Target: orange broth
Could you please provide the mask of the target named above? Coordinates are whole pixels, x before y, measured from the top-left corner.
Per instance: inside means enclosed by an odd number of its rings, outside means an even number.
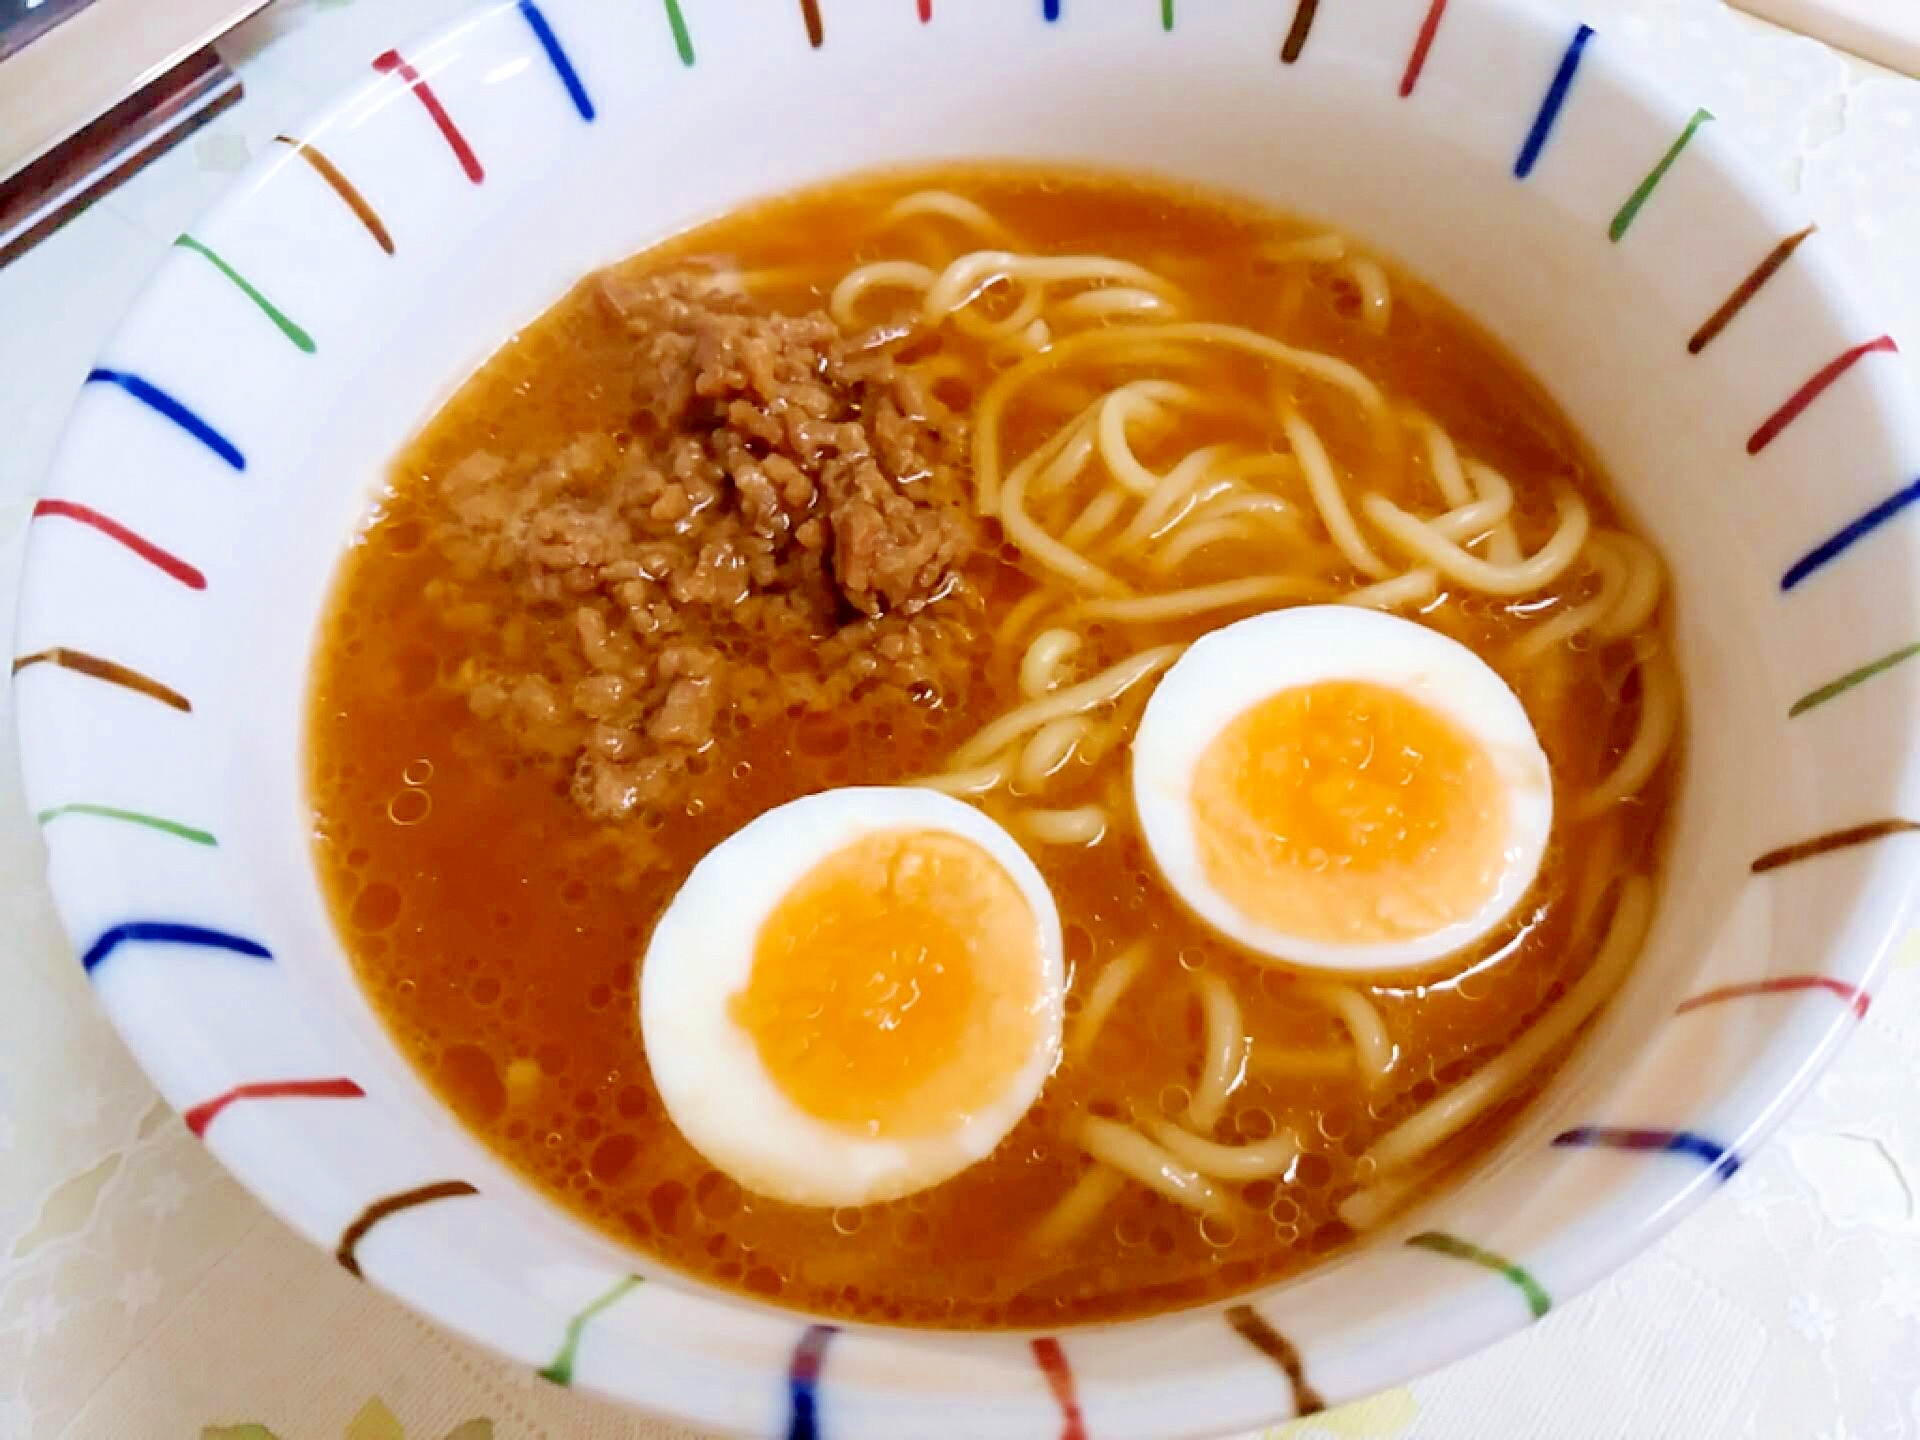
[[[1217,1139],[1255,1139],[1291,1125],[1307,1148],[1285,1177],[1226,1186],[1244,1209],[1229,1234],[1133,1184],[1065,1252],[1037,1253],[1018,1243],[1082,1173],[1071,1117],[1178,1115],[1200,1074],[1203,1029],[1192,971],[1227,977],[1261,1053],[1325,1053],[1346,1043],[1340,1021],[1285,968],[1257,962],[1201,925],[1168,893],[1126,809],[1098,844],[1031,847],[1066,924],[1069,1022],[1106,963],[1144,936],[1155,956],[1084,1056],[1064,1062],[1033,1109],[992,1156],[933,1189],[890,1203],[837,1211],[798,1208],[745,1193],[682,1140],[653,1090],[636,1015],[637,966],[654,920],[702,854],[769,807],[829,786],[899,782],[940,770],[955,747],[1018,702],[1019,645],[960,657],[944,705],[869,696],[834,717],[748,714],[689,766],[674,814],[595,824],[569,799],[567,758],[530,756],[475,714],[450,679],[462,660],[547,643],[567,622],[531,613],[515,592],[453,577],[434,541],[433,485],[470,453],[558,452],[580,432],[623,433],[629,419],[618,369],[626,340],[582,287],[517,333],[441,409],[397,460],[377,510],[342,565],[315,659],[308,736],[316,863],[343,942],[393,1039],[466,1125],[528,1181],[593,1226],[698,1279],[825,1315],[928,1326],[1042,1326],[1140,1315],[1212,1300],[1301,1269],[1355,1238],[1334,1209],[1367,1178],[1357,1160],[1371,1140],[1488,1060],[1590,964],[1600,937],[1572,924],[1582,882],[1653,864],[1674,766],[1637,799],[1576,830],[1557,820],[1548,861],[1523,911],[1478,948],[1419,975],[1375,977],[1371,994],[1399,1052],[1387,1084],[1369,1094],[1354,1073],[1255,1072],[1233,1096]],[[1378,336],[1357,323],[1355,287],[1327,267],[1275,266],[1257,247],[1311,230],[1270,213],[1165,186],[1064,172],[952,168],[845,182],[736,212],[622,264],[639,273],[695,259],[773,275],[758,299],[790,313],[815,307],[852,265],[909,251],[878,219],[899,196],[932,185],[978,200],[1039,252],[1112,254],[1156,269],[1184,287],[1198,316],[1251,327],[1352,362],[1398,403],[1418,406],[1514,482],[1518,524],[1533,545],[1553,523],[1552,482],[1574,486],[1600,524],[1623,525],[1582,442],[1507,355],[1433,293],[1394,269],[1392,324]],[[1630,648],[1568,645],[1543,672],[1509,673],[1502,658],[1525,617],[1583,594],[1584,573],[1516,604],[1444,592],[1419,618],[1482,653],[1517,686],[1551,762],[1560,809],[1604,775],[1635,733]],[[1091,626],[1082,673],[1167,640],[1190,639],[1247,610],[1167,624]],[[968,563],[992,620],[1049,579],[1007,546],[986,547]],[[1515,1101],[1445,1144],[1438,1159],[1450,1172],[1488,1151],[1518,1109]],[[1124,794],[1123,745],[1073,779],[1076,795]],[[1354,425],[1304,391],[1297,398],[1338,456]],[[1366,482],[1393,497],[1433,484],[1419,460]],[[1051,430],[1015,415],[1006,453],[1023,454]],[[1272,384],[1248,363],[1221,362],[1217,385]],[[978,367],[976,394],[992,373],[963,343],[948,349]]]

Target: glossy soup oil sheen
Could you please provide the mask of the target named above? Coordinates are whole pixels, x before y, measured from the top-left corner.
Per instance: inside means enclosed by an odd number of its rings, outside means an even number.
[[[1019,702],[1020,646],[960,646],[939,707],[896,695],[867,696],[829,715],[740,715],[682,779],[673,815],[596,824],[569,799],[566,757],[532,757],[475,714],[451,676],[462,661],[572,644],[572,620],[452,568],[438,544],[435,485],[473,453],[556,453],[585,433],[631,443],[620,371],[631,340],[582,286],[509,340],[400,455],[376,514],[343,564],[316,662],[308,735],[318,870],[358,975],[397,1044],[467,1126],[528,1181],[590,1224],[699,1280],[829,1316],[930,1326],[1038,1326],[1135,1316],[1216,1299],[1297,1271],[1356,1238],[1335,1208],[1369,1178],[1359,1160],[1371,1141],[1494,1056],[1591,964],[1604,927],[1574,923],[1583,891],[1621,870],[1652,867],[1671,778],[1571,834],[1559,825],[1523,911],[1480,946],[1429,971],[1364,980],[1396,1050],[1387,1081],[1369,1090],[1355,1070],[1288,1066],[1287,1054],[1324,1055],[1349,1041],[1308,975],[1257,962],[1193,920],[1160,880],[1124,805],[1095,845],[1031,845],[1065,924],[1068,1026],[1109,962],[1144,937],[1153,957],[1084,1055],[1070,1054],[1030,1112],[991,1157],[923,1193],[861,1208],[805,1209],[756,1197],[703,1161],[665,1116],[639,1043],[636,966],[655,919],[705,852],[768,808],[830,786],[900,782],[939,772],[957,746]],[[1511,360],[1443,300],[1392,268],[1392,323],[1380,334],[1357,322],[1357,289],[1337,267],[1275,264],[1272,244],[1317,232],[1283,217],[1172,187],[1066,172],[956,169],[840,183],[734,213],[622,264],[635,275],[691,262],[761,276],[753,298],[788,314],[818,308],[847,270],[906,248],[880,217],[900,196],[935,185],[976,200],[1038,253],[1116,255],[1176,280],[1199,318],[1245,326],[1345,360],[1512,480],[1520,528],[1551,529],[1555,487],[1572,487],[1600,525],[1624,525],[1580,439]],[[1204,1028],[1195,975],[1226,978],[1260,1056],[1214,1136],[1230,1144],[1293,1129],[1304,1150],[1284,1176],[1229,1184],[1237,1218],[1222,1226],[1132,1184],[1063,1249],[1020,1243],[1085,1170],[1072,1127],[1079,1117],[1178,1117],[1199,1080]],[[1635,688],[1617,648],[1569,643],[1542,670],[1507,677],[1527,706],[1562,798],[1593,788],[1633,739]],[[1518,603],[1443,589],[1417,616],[1502,668],[1525,619],[1588,583],[1584,574]],[[990,622],[1056,581],[1008,546],[985,546],[967,563]],[[1088,626],[1084,669],[1198,635],[1234,616]],[[1433,1183],[1484,1153],[1518,1111],[1513,1101],[1450,1140],[1434,1158]],[[944,398],[962,407],[994,378],[984,350],[956,339]],[[1433,484],[1418,456],[1355,482],[1408,502]],[[928,226],[913,240],[917,258],[937,262],[979,245],[952,227]],[[1127,749],[1119,744],[1093,762],[1087,793],[1124,794]],[[1352,426],[1304,387],[1292,399],[1340,451]],[[1225,394],[1276,383],[1256,365],[1228,357],[1209,380]],[[1009,416],[1008,454],[1037,445],[1061,419]],[[1222,559],[1212,579],[1247,573],[1243,557]]]

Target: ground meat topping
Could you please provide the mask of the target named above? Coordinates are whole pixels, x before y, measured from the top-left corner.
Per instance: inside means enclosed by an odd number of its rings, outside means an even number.
[[[458,580],[512,579],[546,627],[547,644],[526,646],[525,668],[470,662],[459,674],[474,712],[504,725],[531,755],[573,758],[572,796],[594,817],[617,820],[668,795],[684,762],[724,733],[731,712],[769,704],[826,712],[879,685],[915,695],[939,688],[942,658],[968,654],[978,633],[979,600],[962,572],[977,543],[967,482],[965,422],[937,403],[893,356],[897,335],[844,336],[825,314],[758,314],[745,298],[693,273],[636,279],[609,272],[589,281],[608,319],[631,338],[633,414],[623,433],[582,433],[556,454],[512,456],[479,451],[449,469],[439,484],[443,521],[433,534]]]

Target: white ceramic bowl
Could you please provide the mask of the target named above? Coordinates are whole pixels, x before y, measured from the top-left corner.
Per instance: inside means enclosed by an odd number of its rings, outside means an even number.
[[[638,1405],[746,1433],[849,1437],[1164,1436],[1240,1429],[1407,1379],[1522,1325],[1624,1261],[1724,1180],[1843,1040],[1913,907],[1920,672],[1916,576],[1920,438],[1873,311],[1838,276],[1826,246],[1702,115],[1641,83],[1596,35],[1512,0],[1064,0],[764,0],[748,8],[669,0],[544,0],[487,7],[459,26],[374,60],[364,85],[260,161],[160,270],[83,389],[31,535],[14,668],[28,792],[45,823],[54,893],[101,1001],[147,1069],[223,1161],[286,1220],[416,1308],[526,1364]],[[1672,564],[1690,721],[1685,782],[1654,935],[1624,994],[1490,1166],[1384,1241],[1248,1301],[1054,1337],[837,1330],[678,1281],[585,1229],[521,1184],[442,1111],[382,1035],[326,918],[309,859],[299,755],[309,648],[334,563],[389,455],[490,349],[586,270],[739,202],[859,166],[1000,155],[1158,170],[1329,219],[1433,281],[1518,353],[1583,430]]]

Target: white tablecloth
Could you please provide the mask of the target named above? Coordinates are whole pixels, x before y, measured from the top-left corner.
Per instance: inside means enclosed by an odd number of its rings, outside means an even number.
[[[94,1007],[44,891],[40,843],[12,765],[11,710],[0,704],[0,1440],[486,1440],[686,1440],[685,1433],[548,1386],[413,1318],[288,1232],[223,1173],[154,1093]],[[1665,1242],[1598,1289],[1499,1347],[1401,1390],[1275,1431],[1286,1440],[1734,1440],[1894,1440],[1920,1431],[1920,954],[1907,954],[1842,1059],[1769,1147]],[[24,522],[65,412],[104,337],[169,243],[275,133],[364,73],[368,56],[461,7],[462,0],[294,0],[274,6],[222,46],[246,81],[246,100],[0,275],[0,633],[10,632]],[[1893,333],[1920,354],[1920,87],[1697,0],[1564,0],[1611,43],[1638,51],[1690,101],[1706,105],[1853,250]]]

